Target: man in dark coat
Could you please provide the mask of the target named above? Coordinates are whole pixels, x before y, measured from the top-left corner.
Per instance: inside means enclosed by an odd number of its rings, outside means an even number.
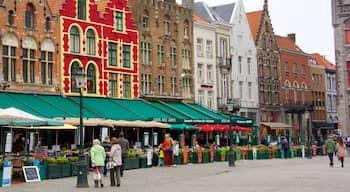
[[[288,156],[289,148],[289,144],[286,138],[285,137],[281,143],[282,147],[282,148],[284,151],[284,157],[287,158]]]
[[[120,172],[121,177],[123,177],[124,166],[124,162],[126,161],[124,161],[128,156],[129,146],[129,142],[128,140],[124,138],[124,133],[122,132],[120,132],[119,136],[118,143],[121,147],[122,151],[122,164]]]

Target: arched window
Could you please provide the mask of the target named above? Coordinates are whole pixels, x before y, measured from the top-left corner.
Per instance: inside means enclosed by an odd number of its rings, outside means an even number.
[[[81,71],[81,67],[79,63],[75,61],[75,62],[72,63],[70,73],[71,77],[70,75],[71,81],[71,92],[73,93],[77,93],[79,92],[79,88],[76,88],[76,81],[75,77],[77,73]]]
[[[298,102],[298,86],[297,82],[294,82],[294,103],[297,104]]]
[[[51,30],[50,19],[48,16],[45,20],[45,29],[46,31],[50,31]]]
[[[290,83],[287,81],[285,85],[286,89],[285,87],[286,91],[286,103],[289,104],[290,104]]]
[[[88,65],[87,74],[87,83],[88,93],[96,93],[96,69],[94,64],[90,64]]]
[[[73,53],[80,53],[80,34],[79,29],[75,26],[73,26],[70,31],[70,51]]]
[[[304,105],[306,102],[306,87],[304,83],[302,85],[302,104]]]
[[[90,55],[95,55],[96,53],[95,48],[96,50],[96,45],[95,34],[93,30],[91,29],[90,28],[87,32],[87,54]]]
[[[13,25],[14,23],[14,14],[13,10],[9,10],[8,13],[8,25]]]
[[[30,28],[34,28],[34,5],[32,3],[28,3],[25,8],[25,27]]]

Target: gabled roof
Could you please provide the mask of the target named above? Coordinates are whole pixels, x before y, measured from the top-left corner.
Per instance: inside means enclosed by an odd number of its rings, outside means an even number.
[[[279,48],[288,50],[297,52],[304,53],[304,51],[292,41],[289,37],[285,37],[277,35],[275,35],[276,41],[277,39],[277,44]]]
[[[106,10],[107,5],[109,2],[109,0],[95,0],[95,4],[97,5],[97,9],[100,13],[100,16],[103,17],[103,13],[105,13],[105,8]]]
[[[59,15],[63,5],[65,2],[65,0],[47,0],[47,2],[50,8],[53,15]]]
[[[256,11],[248,13],[246,13],[249,24],[252,34],[254,41],[255,42],[256,42],[257,36],[260,29],[261,22],[263,14],[263,10],[259,10],[261,11]]]
[[[231,18],[235,7],[235,3],[229,3],[231,4],[227,4],[216,6],[211,7],[213,11],[215,11],[225,22],[229,23],[231,22]]]
[[[323,56],[322,56],[318,53],[313,53],[315,54],[311,54],[311,58],[315,60],[317,64],[318,64],[325,67],[325,68],[329,69],[336,70],[336,65],[335,65],[330,62]]]
[[[202,17],[194,13],[193,14],[193,21],[195,21],[201,23],[208,23],[208,21]]]
[[[203,2],[199,2],[195,3],[193,11],[194,13],[204,18],[208,21],[211,22],[215,21],[219,21],[224,22],[224,20],[211,8],[205,3]]]

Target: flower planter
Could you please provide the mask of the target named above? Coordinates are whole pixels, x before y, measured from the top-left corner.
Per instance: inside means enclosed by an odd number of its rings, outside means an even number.
[[[59,178],[61,177],[61,173],[60,168],[61,170],[61,164],[48,164],[47,169],[47,178],[50,179]]]
[[[135,157],[131,158],[126,158],[124,162],[124,169],[127,170],[131,169],[135,169],[139,168],[140,164],[139,162],[139,158]]]
[[[215,153],[215,161],[220,162],[221,160],[221,154],[220,150],[216,150]]]
[[[247,157],[249,160],[253,160],[253,152],[250,148],[248,151],[248,157]]]
[[[198,151],[193,151],[192,154],[192,163],[198,163]]]
[[[61,170],[60,168],[61,173],[61,177],[66,177],[71,176],[71,164],[69,163],[63,163],[65,164],[61,164]]]
[[[184,163],[183,160],[184,156],[183,158],[183,153],[179,153],[178,160],[178,162],[177,163],[181,165],[185,164]]]
[[[257,154],[257,158],[258,160],[269,159],[269,153],[267,152],[260,152],[262,151],[259,152],[258,150]]]

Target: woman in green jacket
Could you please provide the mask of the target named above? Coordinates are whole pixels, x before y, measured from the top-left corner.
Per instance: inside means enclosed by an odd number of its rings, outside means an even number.
[[[328,135],[328,137],[325,143],[326,150],[330,161],[330,166],[333,167],[333,157],[335,152],[336,146],[334,141],[333,140],[331,135]]]
[[[91,161],[94,172],[94,177],[95,187],[98,187],[100,181],[100,186],[103,187],[102,179],[101,174],[103,173],[103,169],[106,156],[106,154],[104,148],[105,147],[102,147],[100,142],[98,139],[94,139],[92,148],[90,149],[90,153]]]

